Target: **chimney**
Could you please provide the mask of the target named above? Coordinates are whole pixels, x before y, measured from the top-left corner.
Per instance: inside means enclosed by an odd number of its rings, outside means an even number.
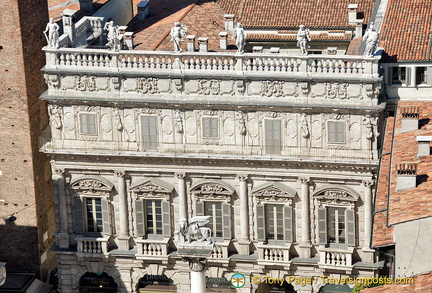
[[[82,10],[86,12],[92,12],[93,10],[93,0],[79,0],[80,8],[80,10]]]
[[[129,50],[132,50],[134,46],[133,36],[133,32],[125,32],[123,35],[124,46]]]
[[[64,33],[67,34],[70,40],[70,43],[74,44],[73,43],[75,39],[75,30],[73,22],[73,18],[76,12],[75,10],[67,9],[60,12],[62,13],[63,29]]]
[[[234,19],[235,15],[233,14],[226,14],[224,15],[225,21],[225,31],[232,32],[233,32],[234,28]]]
[[[280,53],[280,48],[278,47],[271,47],[270,49],[270,53]]]
[[[358,4],[349,4],[348,7],[348,24],[351,25],[355,25],[356,23],[357,18],[357,14]]]
[[[419,157],[423,157],[431,155],[430,154],[430,143],[432,140],[432,136],[417,136],[416,139],[418,143],[418,152],[417,156]]]
[[[137,4],[138,15],[137,16],[138,20],[142,20],[146,18],[148,16],[149,12],[149,1],[142,1]]]
[[[198,38],[199,48],[199,52],[208,52],[208,37],[200,37]]]
[[[418,129],[419,115],[419,108],[416,106],[408,106],[404,107],[401,107],[400,110],[402,116],[402,120],[401,131],[403,133],[416,130]]]
[[[253,46],[252,51],[254,53],[263,53],[263,46]]]
[[[186,36],[187,44],[187,51],[190,52],[194,52],[195,50],[195,35],[188,35]]]
[[[416,188],[417,170],[417,164],[415,163],[399,163],[396,165],[397,177],[396,191],[406,190],[409,189]]]
[[[219,33],[220,41],[220,49],[225,50],[227,49],[228,43],[227,45],[227,40],[228,32],[224,31]]]
[[[355,23],[355,36],[356,38],[361,37],[362,37],[363,33],[363,23],[364,19],[357,19]]]

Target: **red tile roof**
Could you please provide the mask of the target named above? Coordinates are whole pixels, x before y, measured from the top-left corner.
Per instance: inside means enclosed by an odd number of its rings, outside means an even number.
[[[247,40],[250,41],[296,41],[296,35],[276,34],[265,34],[253,33],[249,33],[247,36]],[[320,34],[311,34],[310,36],[312,41],[348,41],[352,40],[350,35],[346,35],[340,36],[328,35],[327,33],[324,33]]]
[[[380,41],[379,46],[384,48],[387,60],[402,61],[410,61],[427,60],[430,56],[430,35],[432,32],[432,2],[429,0],[389,0],[380,35]]]
[[[375,1],[369,0],[304,0],[300,1],[292,0],[218,0],[217,2],[226,14],[235,14],[236,18],[240,20],[245,28],[296,28],[302,24],[310,28],[328,28],[337,27],[342,28],[349,27],[348,22],[348,4],[358,4],[358,11],[359,16],[364,17],[364,23],[367,23],[373,8]]]
[[[414,276],[414,282],[410,284],[397,284],[385,285],[372,288],[363,289],[361,292],[364,293],[398,293],[402,292],[407,293],[421,293],[432,292],[432,273],[427,273],[423,274]]]

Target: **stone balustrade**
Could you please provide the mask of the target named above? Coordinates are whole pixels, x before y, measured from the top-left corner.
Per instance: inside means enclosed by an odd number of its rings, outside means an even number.
[[[73,41],[73,46],[77,47],[80,46],[87,46],[87,38],[90,37],[93,39],[95,39],[101,35],[102,31],[102,24],[103,18],[99,17],[84,17],[78,21],[75,25],[75,37]],[[67,44],[59,43],[60,48],[68,45]],[[61,36],[62,38],[65,34]]]
[[[78,236],[74,239],[77,241],[77,253],[94,254],[107,254],[109,250],[109,237],[86,237]]]
[[[210,259],[213,260],[227,260],[228,258],[228,247],[230,243],[230,241],[226,240],[228,241],[220,242],[216,242],[213,248],[213,250],[210,256]]]
[[[161,260],[167,259],[168,255],[168,245],[169,239],[167,238],[162,239],[158,240],[154,239],[146,239],[140,238],[136,240],[137,252],[137,258],[140,259],[163,259]]]
[[[350,270],[352,267],[352,256],[354,248],[341,249],[320,247],[319,250],[319,267],[322,268],[331,269]]]
[[[263,265],[271,265],[278,264],[286,266],[289,266],[290,262],[290,256],[289,252],[291,245],[282,245],[262,244],[257,244],[259,258],[258,260],[258,264]]]
[[[129,70],[134,71],[138,69],[153,69],[157,72],[166,74],[171,71],[190,72],[197,72],[204,71],[208,74],[212,73],[220,75],[236,72],[243,72],[243,74],[262,73],[270,74],[272,72],[296,75],[321,77],[339,75],[345,78],[356,77],[378,78],[378,64],[379,56],[373,57],[338,55],[333,56],[325,55],[312,55],[306,56],[282,54],[250,53],[241,54],[221,52],[214,53],[210,52],[203,53],[197,52],[185,52],[179,53],[155,51],[139,51],[125,50],[117,52],[101,49],[63,48],[58,49],[45,47],[47,64],[45,69],[65,69],[78,66],[83,70],[90,67],[94,70],[107,70],[115,68],[120,69],[125,72]]]

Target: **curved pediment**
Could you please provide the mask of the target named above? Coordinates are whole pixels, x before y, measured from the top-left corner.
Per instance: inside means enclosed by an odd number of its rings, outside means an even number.
[[[75,190],[90,191],[99,191],[110,192],[113,188],[113,184],[107,179],[103,177],[95,175],[92,175],[88,176],[82,176],[74,180],[70,183],[70,187]]]
[[[173,186],[163,181],[156,178],[149,178],[132,185],[129,190],[136,193],[159,194],[167,194],[171,193],[174,188]]]
[[[222,181],[217,180],[214,180],[210,181],[201,181],[195,184],[191,187],[191,192],[197,194],[211,194],[226,195],[230,195],[234,193],[235,189],[229,185]]]
[[[270,200],[277,200],[277,198],[281,198],[294,197],[296,193],[297,192],[283,184],[276,182],[270,182],[263,185],[257,187],[252,190],[252,194],[257,197],[264,198]]]
[[[360,197],[358,193],[352,189],[346,186],[339,186],[329,185],[331,186],[326,186],[318,189],[314,192],[313,197],[320,199],[335,199],[349,201],[357,201],[359,197]]]

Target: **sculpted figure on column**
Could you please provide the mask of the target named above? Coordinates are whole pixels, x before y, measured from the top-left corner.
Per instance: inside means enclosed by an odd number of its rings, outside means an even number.
[[[297,46],[300,47],[300,51],[302,55],[308,55],[308,51],[307,50],[309,46],[308,47],[308,42],[311,42],[309,29],[305,28],[305,26],[304,25],[300,25],[297,34]]]
[[[369,29],[367,30],[366,31],[363,37],[363,41],[366,41],[365,49],[364,54],[366,56],[373,56],[373,55],[376,50],[376,49],[378,42],[379,36],[378,32],[374,29],[374,25],[373,21],[370,25]]]
[[[171,41],[175,42],[174,43],[174,52],[181,52],[180,42],[185,40],[183,39],[182,38],[186,35],[187,31],[187,27],[185,26],[180,24],[180,22],[175,22],[173,28],[172,26],[170,34],[171,36]]]
[[[240,53],[244,53],[244,47],[246,43],[246,33],[245,33],[241,23],[239,21],[236,28],[234,28],[233,35],[233,39],[235,39],[237,48],[238,48],[237,52]]]
[[[49,23],[48,23],[44,32],[44,34],[47,40],[49,48],[50,47],[58,48],[59,32],[59,26],[53,20],[53,18],[50,18]],[[47,34],[48,31],[48,36]]]

